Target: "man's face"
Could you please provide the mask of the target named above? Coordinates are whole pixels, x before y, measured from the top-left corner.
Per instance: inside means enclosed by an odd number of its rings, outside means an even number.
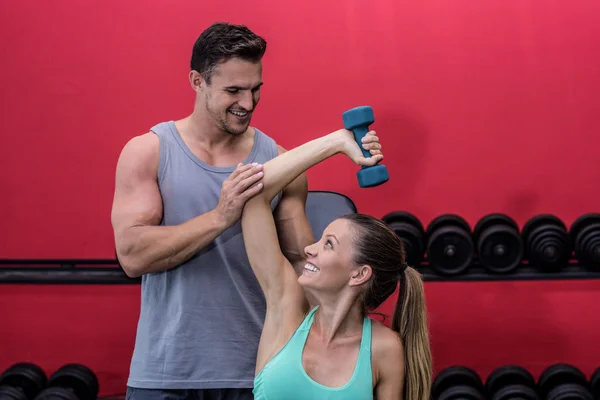
[[[210,85],[204,85],[204,99],[206,109],[221,130],[233,135],[241,135],[246,131],[250,123],[253,112],[260,99],[260,88],[262,84],[262,66],[261,62],[254,63],[235,58],[218,65],[212,76]]]

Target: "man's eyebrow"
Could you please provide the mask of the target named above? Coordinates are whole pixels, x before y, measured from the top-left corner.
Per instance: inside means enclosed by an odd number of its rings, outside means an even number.
[[[235,85],[231,85],[233,86],[226,86],[225,89],[246,90],[249,87]],[[261,87],[264,83],[265,82],[261,82],[253,88],[251,89],[255,90]]]

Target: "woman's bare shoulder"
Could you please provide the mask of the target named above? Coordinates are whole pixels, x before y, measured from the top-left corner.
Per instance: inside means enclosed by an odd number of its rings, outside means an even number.
[[[372,346],[371,346],[373,365],[373,372],[378,381],[387,376],[394,376],[403,375],[405,363],[404,356],[404,345],[399,334],[378,321],[372,320]]]

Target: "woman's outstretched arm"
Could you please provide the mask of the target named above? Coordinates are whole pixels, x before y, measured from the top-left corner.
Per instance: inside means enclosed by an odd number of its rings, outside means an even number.
[[[311,167],[338,153],[344,153],[358,165],[374,165],[382,160],[378,138],[373,131],[366,135],[362,145],[373,156],[365,159],[351,132],[342,129],[308,142],[284,153],[262,165],[264,176],[262,180],[264,187],[262,192],[247,201],[242,214],[242,227],[245,245],[251,266],[263,290],[268,304],[281,301],[284,294],[289,294],[296,301],[298,296],[303,297],[303,292],[297,283],[297,277],[293,269],[281,251],[270,203],[274,196],[300,175]]]

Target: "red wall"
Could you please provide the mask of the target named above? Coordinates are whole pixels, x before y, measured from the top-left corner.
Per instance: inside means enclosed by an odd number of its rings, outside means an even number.
[[[309,171],[310,188],[339,191],[352,197],[361,211],[380,217],[395,209],[409,209],[427,223],[439,213],[456,212],[473,224],[488,211],[507,212],[521,224],[536,213],[553,212],[569,224],[580,214],[598,209],[600,101],[599,4],[593,0],[556,1],[536,0],[491,2],[421,1],[229,1],[225,7],[218,2],[179,1],[132,2],[80,1],[43,2],[26,0],[0,3],[0,30],[4,39],[0,79],[2,98],[1,210],[3,223],[0,258],[105,258],[115,256],[110,217],[115,163],[124,142],[162,120],[182,118],[192,110],[193,93],[187,81],[191,48],[199,32],[216,19],[246,24],[268,39],[262,100],[253,122],[288,148],[340,127],[342,111],[360,104],[373,105],[391,179],[387,185],[369,190],[358,189],[351,162],[337,157]],[[600,364],[600,348],[596,346],[600,317],[593,307],[600,299],[598,281],[431,283],[426,284],[436,369],[457,363],[473,366],[484,376],[502,363],[517,362],[537,373],[552,361],[572,362],[588,374]],[[103,395],[124,391],[139,309],[139,286],[4,286],[0,286],[0,369],[25,358],[36,361],[49,371],[71,360],[88,363],[100,375]]]

